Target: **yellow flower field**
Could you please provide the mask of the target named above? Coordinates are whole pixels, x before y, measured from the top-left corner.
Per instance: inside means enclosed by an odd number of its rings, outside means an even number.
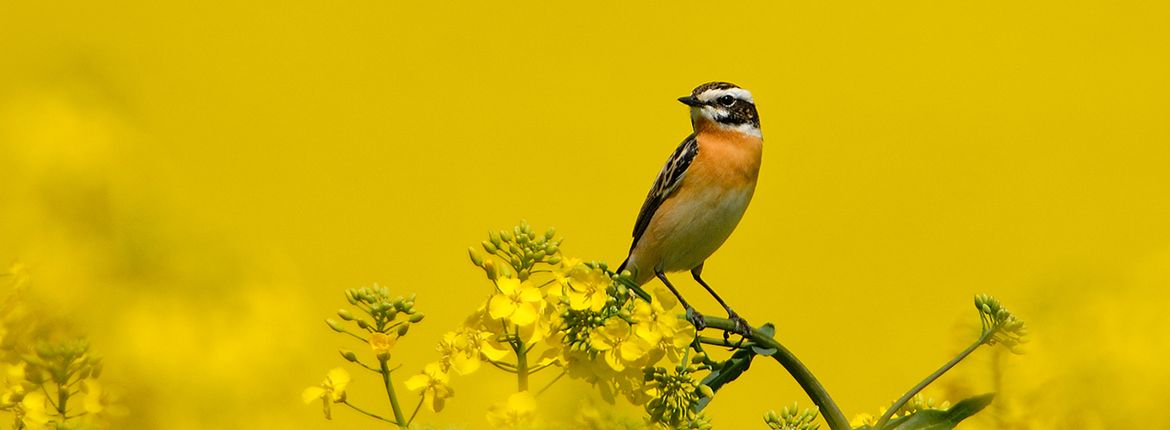
[[[626,255],[637,211],[663,162],[690,130],[686,109],[675,100],[703,82],[726,79],[752,91],[760,112],[765,149],[759,185],[747,214],[729,241],[707,263],[703,275],[738,312],[801,358],[855,426],[874,425],[901,395],[986,334],[986,342],[892,416],[952,408],[964,399],[995,391],[992,403],[957,428],[1014,430],[1160,428],[1170,417],[1163,404],[1170,382],[1170,185],[1170,3],[1096,0],[1084,2],[627,3],[241,2],[226,4],[155,2],[7,2],[0,12],[0,429],[72,428],[155,429],[392,428],[399,419],[422,429],[538,428],[645,429],[647,416],[696,428],[830,428],[801,386],[756,343],[751,369],[714,391],[701,380],[732,353],[715,330],[695,333],[672,296],[651,282],[641,298],[613,271]],[[720,318],[723,312],[688,275],[670,277],[700,312]]]

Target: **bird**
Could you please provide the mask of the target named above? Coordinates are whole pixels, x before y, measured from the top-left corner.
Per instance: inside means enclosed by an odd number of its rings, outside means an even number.
[[[689,107],[693,132],[676,148],[659,173],[638,214],[633,231],[633,239],[627,257],[618,269],[619,274],[629,269],[633,282],[640,287],[655,278],[667,286],[685,308],[688,320],[700,330],[706,328],[703,318],[682,296],[667,278],[666,273],[686,271],[715,298],[735,324],[734,332],[746,337],[751,335],[751,326],[730,307],[701,276],[705,262],[729,237],[742,218],[754,194],[761,164],[763,142],[757,110],[750,91],[728,82],[710,82],[698,86],[688,95],[677,99]]]

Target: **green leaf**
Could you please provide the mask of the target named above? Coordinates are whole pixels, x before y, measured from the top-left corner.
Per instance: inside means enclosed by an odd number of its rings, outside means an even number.
[[[929,409],[920,411],[909,416],[890,421],[884,428],[890,430],[951,430],[960,422],[979,412],[990,404],[994,397],[995,393],[989,393],[962,400],[947,410]]]
[[[723,362],[706,377],[700,383],[711,388],[712,392],[715,392],[726,384],[732,382],[744,373],[750,366],[752,360],[757,354],[749,348],[745,348],[737,351],[727,360]],[[697,404],[696,410],[700,411],[714,398],[710,397],[702,397]]]

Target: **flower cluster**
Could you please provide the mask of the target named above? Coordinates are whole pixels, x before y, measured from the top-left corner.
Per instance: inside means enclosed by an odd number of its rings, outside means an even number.
[[[775,410],[770,411],[764,415],[765,423],[773,430],[818,430],[820,425],[814,422],[818,415],[818,411],[806,409],[800,410],[795,402],[790,406],[785,406],[778,414]]]
[[[125,415],[127,409],[121,405],[119,393],[107,389],[99,380],[103,368],[101,359],[91,352],[88,342],[83,339],[70,337],[42,317],[42,313],[21,299],[28,277],[22,266],[17,264],[5,275],[11,279],[10,289],[0,307],[0,378],[0,411],[12,413],[17,428],[33,430],[62,428],[81,429],[96,429],[109,428],[112,419]]]
[[[695,408],[701,398],[713,397],[714,393],[711,388],[696,381],[693,374],[699,369],[686,363],[680,363],[672,369],[657,367],[647,368],[644,373],[645,387],[653,399],[646,403],[645,408],[652,421],[676,429],[711,429],[710,420]]]
[[[985,343],[989,345],[1002,344],[1013,352],[1019,353],[1018,345],[1027,342],[1027,328],[1023,321],[1019,319],[1007,309],[995,298],[985,294],[975,296],[975,306],[980,314],[983,334],[987,337]]]
[[[483,304],[467,318],[462,326],[446,334],[438,345],[439,361],[426,367],[446,375],[449,371],[466,376],[485,365],[517,375],[517,393],[528,392],[529,377],[548,368],[559,368],[563,374],[595,384],[609,401],[621,396],[636,404],[644,404],[657,396],[670,395],[666,386],[649,386],[643,371],[660,364],[671,366],[683,360],[696,335],[694,328],[673,312],[676,302],[673,296],[661,289],[650,295],[649,301],[637,299],[628,277],[611,272],[606,265],[563,256],[560,247],[562,241],[552,229],[538,235],[526,222],[510,230],[491,232],[479,250],[469,249],[471,261],[483,270],[493,287]],[[497,406],[494,420],[500,422],[498,411],[519,409],[505,407],[526,404],[517,399]]]
[[[358,311],[342,308],[335,313],[342,320],[326,319],[326,323],[333,331],[347,335],[368,346],[377,364],[366,364],[354,351],[342,348],[339,352],[344,360],[381,375],[394,413],[393,420],[371,413],[349,402],[345,391],[352,377],[344,368],[333,368],[319,385],[308,387],[302,392],[302,399],[307,404],[321,399],[325,418],[332,419],[332,404],[342,404],[358,412],[379,420],[395,423],[402,427],[408,425],[390,381],[392,369],[388,365],[394,347],[400,338],[406,335],[412,325],[421,322],[425,316],[415,308],[415,296],[393,296],[387,287],[376,285],[372,287],[345,290],[346,301]],[[417,390],[424,390],[426,399],[433,410],[441,409],[444,399],[451,396],[453,391],[441,389],[446,380],[445,375],[436,375],[434,381],[413,379],[407,381],[407,386]]]
[[[945,410],[951,407],[950,401],[937,401],[932,397],[928,397],[920,393],[909,399],[907,403],[899,407],[891,416],[892,419],[911,416],[919,412],[929,410]],[[873,426],[877,423],[879,418],[891,406],[887,406],[879,409],[876,414],[864,413],[857,414],[851,421],[851,425],[855,427]]]

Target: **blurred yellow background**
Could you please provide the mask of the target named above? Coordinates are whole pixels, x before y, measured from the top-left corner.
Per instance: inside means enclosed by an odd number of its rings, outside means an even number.
[[[117,428],[352,428],[370,423],[343,410],[330,423],[298,395],[340,362],[335,348],[351,345],[320,322],[344,303],[342,290],[379,282],[401,293],[416,292],[427,319],[396,347],[406,376],[436,358],[432,346],[488,295],[488,286],[464,253],[488,231],[527,219],[539,228],[557,226],[569,255],[620,263],[639,204],[666,157],[689,131],[686,109],[674,100],[705,81],[728,80],[754,92],[767,140],[760,187],[738,233],[707,263],[706,277],[749,321],[777,323],[779,337],[818,375],[849,416],[887,404],[969,342],[978,326],[970,298],[979,291],[996,295],[1029,324],[1034,337],[1023,356],[1003,357],[995,385],[993,352],[982,350],[939,383],[942,397],[1002,389],[1000,400],[964,428],[1147,428],[1170,418],[1162,404],[1170,393],[1170,320],[1164,311],[1170,292],[1170,4],[1161,1],[671,3],[662,5],[604,2],[579,5],[430,2],[3,2],[0,11],[0,262],[27,262],[37,299],[89,337],[108,363],[104,381],[122,388],[130,413]],[[761,362],[719,395],[709,410],[717,428],[763,428],[762,412],[807,399],[775,363]],[[453,381],[457,395],[442,414],[423,412],[418,421],[483,428],[487,406],[504,398],[499,375],[482,372]],[[553,418],[589,388],[563,381],[540,400]],[[351,398],[383,409],[377,380],[358,378]],[[700,298],[703,291],[686,280],[683,293]],[[714,302],[695,298],[700,307],[716,314]]]

